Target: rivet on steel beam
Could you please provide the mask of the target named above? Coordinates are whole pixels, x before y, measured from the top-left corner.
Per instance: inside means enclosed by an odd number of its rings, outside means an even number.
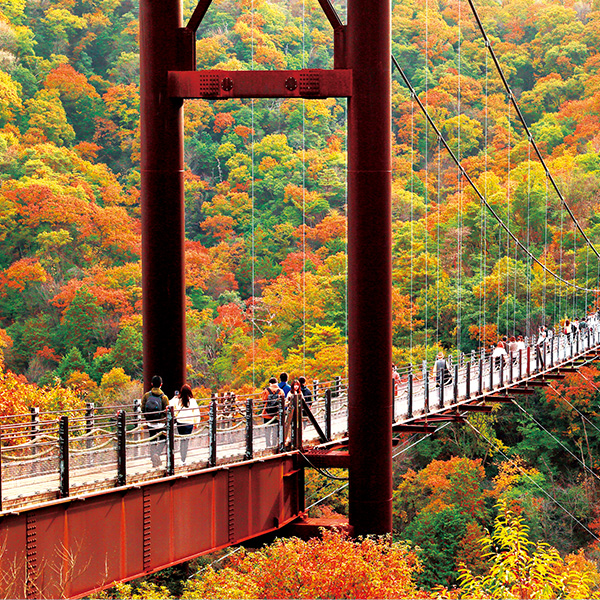
[[[297,89],[297,80],[293,77],[288,77],[285,82],[285,88],[289,91],[291,92]]]
[[[234,84],[233,80],[229,77],[224,77],[221,83],[221,86],[223,90],[228,92],[232,90],[234,85]]]

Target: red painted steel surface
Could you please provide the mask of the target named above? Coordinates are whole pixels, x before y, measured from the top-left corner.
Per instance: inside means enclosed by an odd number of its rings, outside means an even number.
[[[308,98],[347,97],[352,94],[352,75],[350,70],[330,70],[307,69],[295,71],[230,71],[216,70],[194,71],[173,71],[169,73],[169,92],[172,97],[183,98],[210,98],[214,99],[234,97],[239,98],[301,97]]]
[[[196,556],[270,532],[292,521],[301,511],[303,489],[302,470],[296,467],[297,457],[288,454],[206,470],[146,483],[140,486],[127,486],[81,498],[69,498],[31,508],[15,513],[2,513],[0,520],[0,587],[5,597],[23,598],[28,597],[80,597],[109,586],[112,582],[128,580],[190,559]]]
[[[348,306],[349,331],[349,519],[356,535],[388,533],[392,527],[392,450],[391,329],[391,4],[377,0],[354,0],[348,3],[348,19],[346,45],[347,67],[353,71],[353,94],[348,103]]]
[[[182,23],[180,0],[140,0],[140,79],[142,253],[144,379],[145,388],[149,389],[151,377],[155,374],[163,376],[165,392],[170,395],[185,382],[185,364],[186,352],[185,329],[184,240],[183,163],[183,124],[182,101],[168,97],[168,71],[179,67],[181,42],[180,28]]]

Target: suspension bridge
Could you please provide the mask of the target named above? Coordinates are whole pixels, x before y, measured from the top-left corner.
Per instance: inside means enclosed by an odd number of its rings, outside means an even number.
[[[335,49],[333,69],[303,69],[296,71],[196,71],[195,36],[212,2],[201,0],[184,27],[179,0],[140,2],[144,378],[147,385],[155,373],[170,373],[168,395],[185,383],[186,364],[182,107],[185,99],[270,98],[316,99],[334,97],[348,98],[348,378],[316,383],[311,407],[297,398],[290,404],[281,401],[278,417],[265,424],[258,395],[246,395],[231,402],[215,397],[204,399],[201,424],[186,440],[190,445],[186,465],[178,459],[181,443],[171,411],[167,411],[162,466],[152,466],[151,446],[160,442],[148,436],[138,405],[93,407],[64,414],[11,415],[1,422],[0,481],[2,588],[6,597],[82,597],[117,582],[135,578],[216,550],[288,528],[296,532],[310,525],[304,517],[304,468],[340,467],[349,469],[349,525],[355,534],[379,534],[391,531],[391,471],[393,432],[429,435],[446,422],[463,422],[471,412],[490,413],[495,404],[510,403],[600,358],[600,325],[596,316],[597,288],[589,285],[589,254],[600,256],[563,197],[534,140],[504,75],[507,99],[526,131],[529,153],[533,150],[573,227],[585,246],[585,284],[576,281],[575,254],[572,279],[548,262],[545,252],[534,254],[529,236],[523,241],[511,227],[510,202],[505,215],[488,199],[487,186],[471,176],[463,163],[460,148],[449,143],[397,60],[391,57],[389,5],[369,0],[349,2],[346,25],[328,0],[318,0],[332,28]],[[391,102],[393,66],[410,92],[411,107],[422,112],[427,128],[454,163],[460,204],[468,185],[491,221],[506,234],[505,254],[521,252],[528,266],[527,298],[534,294],[531,277],[534,267],[559,290],[572,289],[570,309],[587,312],[586,329],[537,339],[532,315],[528,314],[525,347],[499,360],[483,347],[466,355],[457,353],[448,382],[438,379],[427,365],[401,368],[399,381],[390,379],[392,356],[391,180],[392,135]],[[490,58],[502,74],[501,67],[472,0],[468,0]],[[461,348],[461,301],[457,298],[457,348]],[[486,257],[482,235],[481,262]],[[458,273],[463,250],[458,251]]]

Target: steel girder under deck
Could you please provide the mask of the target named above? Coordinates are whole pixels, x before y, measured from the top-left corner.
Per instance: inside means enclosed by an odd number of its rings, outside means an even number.
[[[0,515],[0,589],[6,598],[40,598],[81,597],[110,586],[114,582],[133,579],[193,558],[276,530],[298,517],[304,508],[303,469],[298,468],[298,455],[286,454],[116,488],[111,490],[57,500]]]

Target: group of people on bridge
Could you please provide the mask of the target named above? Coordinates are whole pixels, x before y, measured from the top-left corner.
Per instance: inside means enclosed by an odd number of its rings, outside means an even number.
[[[181,389],[175,391],[173,398],[169,399],[162,389],[163,382],[161,376],[155,375],[151,382],[152,388],[145,393],[141,401],[141,408],[151,440],[150,454],[153,467],[161,467],[161,457],[166,447],[166,416],[168,407],[172,407],[175,422],[180,439],[179,449],[182,465],[186,464],[190,437],[195,427],[199,425],[201,420],[200,409],[189,384],[184,384]],[[313,394],[307,386],[305,377],[299,377],[288,384],[288,373],[282,372],[279,377],[279,383],[275,377],[271,377],[268,384],[261,392],[262,414],[265,424],[278,423],[280,406],[284,406],[285,414],[289,416],[293,402],[303,400],[305,407],[311,407]],[[225,416],[233,414],[236,397],[231,391],[223,394],[223,412]],[[275,443],[277,434],[274,427],[265,427],[267,447]]]
[[[567,318],[555,327],[540,326],[533,344],[539,365],[544,367],[546,359],[544,346],[551,344],[556,334],[562,332],[565,336],[567,341],[573,340],[578,333],[584,334],[590,328],[596,325],[598,317],[595,313],[580,319],[576,317],[571,320]],[[526,338],[522,335],[504,335],[497,342],[489,347],[489,351],[493,359],[495,369],[498,370],[512,358],[514,365],[519,360],[520,352],[525,352],[527,347]],[[453,380],[451,365],[451,357],[447,360],[441,350],[437,355],[433,372],[434,379],[437,387],[451,384]],[[397,371],[393,365],[393,377],[397,377]]]
[[[268,386],[265,387],[261,395],[261,400],[263,403],[263,409],[262,414],[265,424],[278,422],[279,418],[279,411],[283,401],[286,414],[291,417],[291,408],[294,402],[302,400],[306,406],[310,408],[312,401],[312,393],[306,385],[306,379],[302,376],[292,381],[291,386],[288,382],[289,377],[286,372],[282,372],[279,377],[279,383],[275,377],[270,377]],[[276,433],[273,428],[266,427],[266,433],[268,446],[275,442]]]
[[[186,463],[189,439],[194,429],[200,422],[200,411],[189,384],[185,384],[176,392],[170,401],[167,396],[162,390],[162,378],[156,374],[151,380],[152,388],[142,398],[141,407],[150,435],[154,442],[150,447],[152,465],[158,468],[161,464],[161,455],[166,447],[166,427],[165,420],[167,408],[172,407],[178,433],[181,437],[180,444],[180,453],[182,464]]]

